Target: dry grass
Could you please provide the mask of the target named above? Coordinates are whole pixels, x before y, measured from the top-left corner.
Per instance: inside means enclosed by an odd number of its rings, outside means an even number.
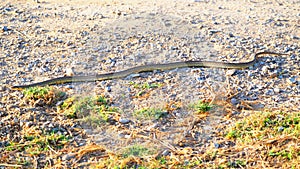
[[[257,112],[251,111],[251,115],[244,117],[238,117],[232,125],[220,125],[215,127],[219,129],[213,136],[215,141],[210,143],[210,145],[205,147],[194,144],[186,136],[178,139],[185,144],[172,144],[149,135],[145,134],[146,130],[141,126],[131,131],[131,136],[130,140],[141,139],[140,143],[137,142],[127,147],[119,147],[119,151],[107,149],[106,145],[96,144],[83,134],[83,138],[89,140],[87,144],[81,146],[76,144],[73,140],[79,139],[71,133],[62,133],[55,131],[43,131],[34,126],[22,128],[20,134],[22,138],[17,142],[13,141],[9,141],[1,146],[0,166],[20,168],[18,167],[29,168],[35,167],[58,168],[68,167],[111,168],[192,168],[196,167],[209,168],[272,168],[276,167],[289,168],[298,168],[299,164],[300,144],[299,145],[300,116],[300,112],[289,113],[281,112]],[[59,106],[58,112],[72,121],[83,121],[91,126],[100,125],[108,130],[116,131],[115,126],[110,123],[95,123],[95,119],[99,119],[104,122],[108,120],[107,112],[114,112],[108,114],[115,118],[115,123],[118,120],[117,109],[110,107],[109,99],[100,96],[83,98],[75,97],[71,97],[64,100],[64,103]],[[151,119],[153,123],[158,122],[162,125],[170,118],[173,112],[181,109],[182,105],[177,102],[167,104],[164,110],[152,108],[146,108],[135,112],[141,125],[144,118]],[[29,89],[24,92],[26,96],[24,101],[30,103],[40,99],[45,100],[55,93],[59,93],[56,89],[50,88],[42,89]],[[200,102],[189,107],[194,111],[194,118],[200,118],[199,122],[209,116],[209,110],[214,106],[206,102]],[[190,128],[190,132],[195,132],[200,128],[196,128],[196,123]],[[44,158],[43,162],[39,162],[38,158]],[[166,112],[165,116],[161,116],[161,112]],[[153,133],[159,136],[159,130]],[[143,142],[142,140],[150,140],[150,142]],[[56,95],[59,99],[62,95]],[[150,144],[157,145],[161,145],[156,147]],[[122,131],[129,131],[127,128]],[[58,100],[54,98],[49,100]],[[14,160],[10,159],[14,156]],[[87,113],[90,118],[87,118]],[[163,149],[157,147],[164,147]]]

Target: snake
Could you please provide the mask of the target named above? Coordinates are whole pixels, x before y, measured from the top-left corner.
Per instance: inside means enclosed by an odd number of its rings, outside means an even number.
[[[198,67],[211,68],[237,69],[244,69],[254,65],[257,61],[259,56],[264,54],[277,55],[288,55],[286,54],[267,51],[262,51],[264,52],[259,52],[254,55],[253,59],[247,62],[242,62],[238,63],[230,62],[208,61],[183,61],[167,63],[159,64],[153,64],[138,66],[123,70],[115,72],[94,75],[92,76],[88,75],[74,76],[65,76],[54,78],[40,82],[30,84],[26,85],[20,85],[12,86],[11,89],[16,90],[22,90],[27,88],[40,86],[55,85],[68,83],[81,82],[89,82],[102,81],[116,79],[124,78],[130,75],[145,72],[151,72],[157,70],[161,71],[170,70],[178,68],[194,68]]]

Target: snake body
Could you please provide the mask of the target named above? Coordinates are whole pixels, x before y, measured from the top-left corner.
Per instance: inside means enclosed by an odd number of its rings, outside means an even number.
[[[256,63],[259,55],[267,54],[278,55],[287,55],[279,53],[264,51],[255,54],[253,60],[247,62],[237,63],[231,63],[211,61],[188,61],[176,62],[161,64],[154,64],[139,66],[120,71],[116,72],[107,73],[94,75],[95,76],[66,76],[55,78],[40,82],[24,85],[12,86],[12,90],[20,90],[31,87],[42,86],[61,84],[67,83],[78,82],[91,82],[108,80],[122,78],[126,77],[132,74],[144,72],[150,72],[156,70],[164,71],[173,69],[177,68],[196,67],[205,67],[216,68],[239,69],[243,69],[251,66]]]

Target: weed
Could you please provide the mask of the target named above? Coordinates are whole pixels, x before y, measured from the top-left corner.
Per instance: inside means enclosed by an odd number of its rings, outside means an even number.
[[[283,134],[287,135],[294,134],[296,137],[300,131],[300,127],[299,123],[300,119],[300,114],[288,114],[280,112],[261,112],[252,115],[248,117],[243,120],[236,123],[234,127],[232,127],[228,130],[226,134],[228,138],[240,138],[241,141],[245,141],[246,137],[252,140],[257,140],[258,137],[260,139],[258,140],[266,139],[269,137],[275,137],[280,136]]]
[[[279,151],[277,152],[273,150],[272,149],[269,153],[269,156],[276,157],[276,156],[280,156],[289,160],[291,160],[293,156],[293,152],[292,152],[285,150]]]
[[[141,119],[155,119],[157,120],[167,115],[167,111],[157,108],[143,108],[139,110],[134,112],[134,115]]]
[[[300,149],[297,143],[299,137],[300,127],[299,123],[300,115],[299,113],[270,112],[256,112],[247,117],[244,118],[235,123],[235,125],[226,129],[226,136],[228,139],[232,139],[236,140],[236,149],[240,146],[244,149],[248,149],[245,147],[249,146],[254,149],[249,151],[265,155],[264,159],[265,158],[271,157],[285,165],[291,166],[299,162],[299,157]],[[246,162],[242,160],[238,161],[236,160],[228,165],[230,167],[242,167],[246,166]],[[253,153],[249,153],[246,158],[249,159],[256,158]],[[262,148],[261,149],[262,145],[268,148]]]
[[[162,157],[158,159],[159,163],[163,165],[167,163],[167,162],[166,158]]]
[[[87,97],[82,97],[84,98],[77,97],[73,97],[66,99],[62,105],[58,108],[60,112],[64,113],[67,117],[72,118],[79,118],[81,122],[82,121],[87,123],[93,126],[102,124],[104,122],[108,122],[110,117],[115,116],[113,115],[118,115],[118,109],[110,106],[108,101],[105,97],[101,96],[95,96],[93,97],[89,96]]]
[[[131,81],[129,84],[133,86],[134,88],[141,89],[148,89],[161,87],[163,85],[160,83],[152,83],[144,82],[146,83],[141,84]]]
[[[227,138],[231,139],[240,137],[239,133],[240,134],[237,130],[232,130],[228,132],[226,136]]]
[[[54,104],[60,99],[66,95],[66,93],[56,89],[52,87],[31,87],[27,89],[26,89],[23,91],[24,97],[26,100],[32,103],[34,103],[38,101],[38,100],[42,101],[39,105],[47,104],[48,105]]]
[[[158,88],[162,86],[162,83],[147,83],[149,82],[142,83],[142,84],[131,81],[129,84],[133,86],[134,88],[139,89],[140,89],[136,95],[136,97],[140,97],[148,93],[150,89],[153,89]]]
[[[50,145],[52,149],[62,149],[65,144],[67,144],[70,138],[70,137],[65,136],[60,134],[50,133],[51,134],[41,135],[30,135],[24,136],[24,143],[16,143],[12,142],[8,145],[6,146],[6,150],[9,151],[20,150],[24,149],[27,153],[34,155],[36,155],[49,150]]]
[[[211,111],[212,106],[208,103],[203,101],[199,101],[198,103],[190,105],[191,108],[195,110],[196,110],[197,113],[204,113],[209,111],[210,109]]]
[[[131,156],[140,157],[141,157],[153,154],[153,151],[149,150],[149,149],[144,147],[140,145],[135,145],[125,148],[122,154],[123,157],[126,158]]]
[[[232,162],[228,162],[228,167],[238,168],[243,167],[247,166],[246,165],[246,162],[247,161],[238,159]]]

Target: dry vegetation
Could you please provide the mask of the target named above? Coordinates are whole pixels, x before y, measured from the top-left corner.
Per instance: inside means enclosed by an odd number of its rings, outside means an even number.
[[[300,120],[300,113],[273,112],[266,111],[262,112],[254,112],[247,116],[235,119],[234,125],[227,126],[221,125],[217,126],[220,132],[214,134],[217,141],[200,151],[196,145],[194,148],[192,140],[181,140],[182,145],[176,146],[168,145],[150,136],[145,135],[143,126],[139,126],[133,131],[131,131],[130,139],[134,139],[139,138],[151,140],[168,148],[162,150],[146,145],[141,142],[128,147],[124,147],[116,151],[111,150],[102,145],[96,144],[91,142],[83,146],[76,145],[75,138],[79,136],[71,134],[75,131],[70,131],[63,133],[59,131],[41,131],[35,126],[26,127],[19,131],[23,133],[19,141],[9,141],[2,145],[1,165],[9,167],[22,167],[29,168],[41,166],[48,168],[69,166],[67,167],[112,168],[192,168],[196,167],[211,168],[221,168],[272,167],[295,168],[299,168],[299,162],[300,146],[299,142]],[[30,88],[23,91],[24,95],[24,102],[39,107],[41,103],[47,103],[49,109],[57,109],[57,116],[66,120],[78,121],[86,126],[94,127],[101,126],[108,129],[113,128],[118,123],[120,110],[115,107],[111,107],[108,99],[101,96],[97,96],[81,98],[72,96],[67,98],[63,97],[63,103],[57,104],[65,94],[53,87],[47,87],[45,88]],[[172,111],[182,108],[174,103],[173,109],[167,106],[165,110],[154,108],[145,108],[134,113],[138,120],[158,121],[163,124],[171,115]],[[210,115],[210,110],[217,106],[226,106],[224,105],[211,105],[207,102],[200,102],[189,107],[194,110],[194,118],[199,118],[203,120]],[[37,159],[41,157],[46,157],[43,163]],[[75,130],[84,131],[79,128]]]

